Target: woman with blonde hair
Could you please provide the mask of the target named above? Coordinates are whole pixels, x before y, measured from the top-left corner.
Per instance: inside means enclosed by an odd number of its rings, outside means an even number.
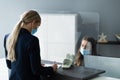
[[[53,66],[47,67],[43,67],[41,64],[40,52],[39,41],[37,37],[33,35],[37,30],[41,23],[41,18],[37,11],[33,10],[31,10],[24,12],[21,16],[21,17],[19,21],[16,25],[15,27],[10,34],[5,36],[4,41],[4,45],[6,57],[6,60],[8,68],[12,70],[11,71],[10,75],[9,80],[42,80],[40,79],[40,75],[46,76],[44,75],[50,75],[54,74],[54,73],[57,69],[57,64],[53,64]]]
[[[79,66],[84,65],[84,60],[83,62],[84,58],[83,60],[85,54],[86,55],[97,55],[96,48],[96,42],[94,38],[87,36],[83,37],[83,38],[81,42],[81,44],[76,55],[75,61],[75,65]]]

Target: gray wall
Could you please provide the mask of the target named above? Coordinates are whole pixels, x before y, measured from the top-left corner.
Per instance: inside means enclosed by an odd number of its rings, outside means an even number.
[[[9,33],[12,29],[12,28],[15,24],[17,21],[20,14],[26,10],[31,9],[35,9],[39,11],[39,12],[54,11],[64,11],[79,12],[77,11],[86,12],[98,12],[100,15],[100,33],[103,32],[109,36],[107,38],[110,40],[115,40],[114,34],[117,33],[119,33],[120,19],[120,15],[119,17],[120,12],[120,8],[119,10],[120,4],[120,0],[11,0],[13,1],[7,0],[1,0],[0,3],[0,45],[3,45],[3,37],[5,33]],[[106,49],[106,47],[102,48],[104,46],[100,47],[101,50],[113,55],[110,50]],[[0,46],[0,56],[5,54],[2,46]],[[120,51],[119,51],[115,53],[118,55]],[[113,46],[113,49],[115,49],[117,48]],[[101,52],[100,52],[101,54],[103,53]],[[108,45],[107,48],[109,47]]]

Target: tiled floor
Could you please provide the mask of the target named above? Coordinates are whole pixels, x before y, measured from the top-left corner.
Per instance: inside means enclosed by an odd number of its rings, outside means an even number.
[[[0,80],[8,80],[8,69],[6,65],[5,59],[4,58],[0,58]]]

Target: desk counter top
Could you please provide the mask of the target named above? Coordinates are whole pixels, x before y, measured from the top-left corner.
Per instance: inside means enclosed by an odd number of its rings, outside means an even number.
[[[69,69],[63,69],[61,66],[57,71],[56,80],[85,80],[90,79],[99,75],[100,74],[106,72],[103,70],[96,69],[84,67],[83,66],[77,67],[78,66],[74,66]]]

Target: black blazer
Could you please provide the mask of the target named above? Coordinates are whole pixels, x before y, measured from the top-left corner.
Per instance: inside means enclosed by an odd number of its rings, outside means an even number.
[[[41,66],[41,62],[40,53],[39,41],[38,38],[32,35],[31,34],[30,32],[25,29],[21,28],[18,38],[15,49],[16,61],[12,62],[6,59],[7,66],[10,70],[11,68],[11,73],[9,79],[10,80],[40,80],[40,75],[53,75],[54,73],[53,68],[51,67],[45,67]],[[4,40],[5,56],[7,56],[6,44],[6,40],[8,35],[5,35]]]

